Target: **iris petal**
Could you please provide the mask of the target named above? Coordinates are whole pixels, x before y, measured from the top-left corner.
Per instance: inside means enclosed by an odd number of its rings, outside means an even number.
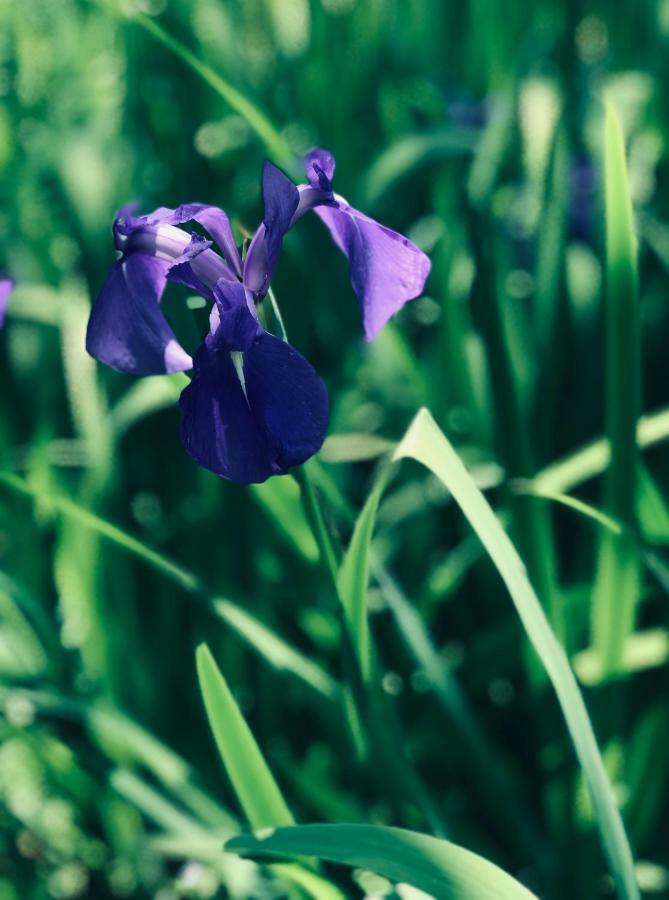
[[[170,262],[137,252],[117,262],[113,267],[92,310],[87,329],[86,348],[93,357],[119,371],[137,375],[161,374],[187,370],[192,367],[192,360],[178,342],[174,333],[161,311],[160,303]]]
[[[249,403],[254,413],[263,423],[271,449],[276,472],[283,472],[306,461],[320,449],[326,433],[329,414],[328,396],[324,384],[307,360],[287,343],[272,335],[263,331],[244,355],[244,374]]]
[[[0,279],[0,329],[3,325],[9,296],[13,288],[14,284],[11,279]]]
[[[262,482],[272,475],[285,473],[317,452],[324,439],[328,417],[328,402],[325,387],[308,362],[290,346],[262,329],[246,307],[238,305],[221,313],[221,323],[215,335],[201,346],[195,357],[195,378],[181,395],[182,425],[182,440],[187,451],[198,463],[225,478],[242,483]],[[233,362],[231,352],[238,352],[239,347],[245,347],[240,371]]]
[[[350,206],[335,194],[334,204],[315,207],[314,211],[325,224],[338,247],[348,258],[352,286],[361,304],[364,331],[367,340],[371,340],[393,315],[408,301],[420,296],[430,270],[430,259],[404,236],[382,225]]]
[[[337,246],[348,257],[352,287],[361,304],[364,330],[367,340],[371,340],[393,315],[408,301],[420,295],[430,270],[430,259],[407,238],[375,221],[347,204],[345,200],[332,192],[332,180],[335,168],[335,159],[328,151],[317,148],[305,155],[305,168],[309,185],[302,188],[298,215],[312,209],[324,222]]]
[[[289,229],[299,202],[299,194],[297,186],[277,167],[266,161],[263,168],[262,189],[264,208],[263,222],[254,236],[247,254],[244,269],[244,283],[255,295],[265,295],[279,256],[284,235]]]
[[[242,278],[242,264],[228,217],[224,211],[217,207],[204,204],[193,203],[183,204],[175,208],[160,207],[151,213],[143,216],[135,217],[131,214],[133,207],[126,207],[120,211],[114,224],[115,233],[126,236],[147,226],[167,225],[178,226],[194,220],[206,229],[222,251],[223,255],[237,277]]]

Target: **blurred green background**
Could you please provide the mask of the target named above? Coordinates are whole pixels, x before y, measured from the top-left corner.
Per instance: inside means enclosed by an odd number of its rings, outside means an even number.
[[[332,404],[331,436],[313,469],[333,529],[345,542],[372,483],[379,454],[400,438],[419,406],[428,406],[513,534],[541,599],[576,666],[637,860],[637,875],[648,896],[669,897],[669,689],[667,454],[667,276],[669,261],[669,93],[669,4],[664,0],[514,2],[429,0],[183,0],[105,5],[74,0],[0,1],[0,267],[17,281],[0,347],[0,603],[0,900],[66,898],[299,897],[273,872],[222,854],[223,837],[244,828],[243,817],[218,759],[198,692],[193,649],[207,640],[298,821],[390,823],[430,831],[424,805],[401,791],[376,763],[356,761],[335,694],[342,671],[338,618],[292,478],[250,488],[227,484],[195,466],[178,441],[178,378],[135,380],[100,367],[84,353],[87,312],[114,258],[110,224],[117,208],[134,199],[144,211],[191,201],[219,204],[247,232],[260,220],[259,173],[267,151],[249,124],[134,16],[145,12],[260,108],[295,152],[325,146],[337,156],[336,189],[358,208],[412,237],[434,260],[426,295],[408,306],[371,346],[364,343],[345,264],[315,217],[288,234],[274,285],[292,342],[326,379]],[[395,473],[380,505],[373,549],[394,578],[371,586],[369,601],[386,691],[397,711],[403,746],[452,840],[494,860],[545,898],[603,898],[613,892],[559,707],[532,656],[503,585],[440,483],[407,463]],[[637,495],[641,575],[635,625],[615,672],[603,672],[587,648],[603,525],[579,511],[519,493],[517,479],[529,478],[604,433],[604,229],[601,164],[603,91],[608,91],[623,121],[639,242],[643,412],[653,412]],[[597,458],[547,485],[605,509]],[[415,896],[375,876],[327,869],[346,896]],[[171,287],[165,304],[177,322],[185,317],[184,292]],[[415,643],[429,632],[434,651],[428,668]],[[606,614],[616,626],[615,578]],[[163,556],[147,561],[145,544]]]

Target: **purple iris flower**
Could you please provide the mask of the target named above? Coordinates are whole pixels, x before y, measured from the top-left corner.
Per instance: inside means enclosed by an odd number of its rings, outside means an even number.
[[[285,233],[309,210],[316,211],[349,261],[352,285],[361,303],[365,335],[369,341],[405,302],[420,295],[430,267],[429,259],[407,239],[358,212],[332,191],[333,156],[317,149],[306,156],[307,184],[297,186],[280,170],[266,161],[262,178],[264,216],[242,261],[227,215],[218,207],[190,204],[137,217],[122,209],[114,223],[115,244],[121,253],[99,295],[88,323],[87,349],[95,358],[122,372],[145,375],[193,369],[193,379],[180,396],[183,447],[200,464],[223,477],[242,483],[261,482],[274,474],[283,474],[316,453],[324,440],[328,418],[328,401],[325,387],[309,363],[286,342],[267,332],[258,321],[257,306],[268,291]],[[212,303],[209,331],[192,359],[178,341],[159,306],[167,281],[183,283]],[[177,227],[195,221],[208,233],[211,240]]]
[[[0,327],[1,329],[4,323],[5,314],[9,297],[14,285],[13,281],[10,279],[0,279]]]

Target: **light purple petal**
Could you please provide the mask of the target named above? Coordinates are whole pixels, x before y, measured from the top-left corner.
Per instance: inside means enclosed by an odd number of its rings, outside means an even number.
[[[367,340],[372,340],[378,332],[405,303],[421,294],[430,269],[430,259],[404,236],[382,225],[346,204],[341,197],[334,195],[335,205],[319,206],[313,210],[323,221],[337,245],[348,258],[352,286],[361,304],[364,331]]]
[[[264,208],[263,222],[255,234],[248,251],[244,266],[244,284],[256,295],[261,296],[266,293],[279,256],[284,235],[290,227],[299,202],[299,194],[297,186],[277,167],[266,161],[263,168],[262,189]]]
[[[170,262],[144,254],[136,253],[115,263],[95,303],[89,320],[86,341],[87,350],[93,357],[119,371],[137,375],[159,374],[186,370],[192,368],[192,360],[178,342],[160,307],[160,303]]]
[[[14,286],[14,282],[10,279],[0,279],[0,328],[3,327],[5,315],[9,297]]]
[[[178,226],[194,220],[206,229],[220,248],[226,261],[238,278],[242,277],[242,262],[234,238],[228,217],[224,211],[217,207],[198,203],[191,204],[183,204],[175,208],[161,207],[146,215],[136,217],[131,214],[134,207],[129,205],[118,212],[114,225],[115,235],[128,236],[143,228],[162,225]]]
[[[199,463],[222,477],[242,483],[262,482],[274,474],[284,474],[293,466],[300,464],[318,451],[324,438],[328,419],[328,403],[325,387],[308,362],[289,345],[264,331],[245,306],[237,305],[220,313],[220,326],[215,334],[202,345],[195,357],[195,377],[179,398],[182,415],[182,440],[188,453]]]

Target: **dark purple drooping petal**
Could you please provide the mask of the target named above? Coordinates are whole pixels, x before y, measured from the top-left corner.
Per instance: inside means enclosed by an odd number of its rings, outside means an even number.
[[[9,297],[14,286],[13,280],[4,278],[0,280],[0,328],[3,327],[5,315]]]
[[[192,360],[178,342],[175,335],[161,311],[160,302],[166,281],[166,274],[170,266],[168,261],[140,253],[134,253],[115,263],[94,305],[88,324],[86,343],[87,350],[93,357],[119,371],[137,375],[161,374],[187,370],[192,367]]]
[[[244,284],[257,296],[262,296],[266,293],[279,256],[284,235],[290,229],[299,201],[298,187],[277,167],[266,161],[263,168],[262,189],[264,212],[263,222],[255,234],[248,251],[244,267]]]
[[[352,286],[361,304],[365,336],[369,341],[406,302],[420,296],[430,270],[430,259],[407,238],[375,221],[352,207],[332,191],[332,179],[335,168],[334,157],[327,151],[315,148],[304,158],[309,185],[300,192],[300,215],[312,208],[325,224],[338,247],[348,257]]]
[[[195,377],[179,398],[182,415],[182,438],[186,451],[199,463],[222,477],[241,483],[258,483],[301,463],[318,451],[324,439],[328,418],[328,402],[325,387],[308,362],[289,345],[264,331],[245,305],[237,304],[219,313],[220,324],[215,334],[210,335],[195,355]]]

